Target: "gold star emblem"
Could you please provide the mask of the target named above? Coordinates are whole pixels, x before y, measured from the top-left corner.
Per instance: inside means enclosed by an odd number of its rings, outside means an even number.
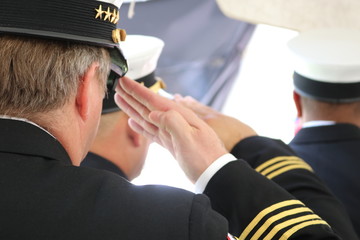
[[[95,19],[99,18],[102,19],[102,15],[104,12],[102,9],[102,5],[100,5],[98,9],[95,9],[97,13],[95,17]]]
[[[120,13],[118,10],[117,13],[116,17],[114,21],[114,24],[117,24],[120,19]]]
[[[108,18],[110,22],[112,14],[111,12],[109,7],[108,6],[107,11],[104,12],[106,15],[104,19],[105,22]]]
[[[112,23],[116,24],[118,20],[117,21],[118,12],[116,10],[115,8],[112,14],[111,23]]]

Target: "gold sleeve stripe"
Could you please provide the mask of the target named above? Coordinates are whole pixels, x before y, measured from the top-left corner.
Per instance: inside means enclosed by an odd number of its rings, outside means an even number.
[[[293,205],[296,205],[296,207],[300,207],[297,205],[301,205],[304,206],[304,205],[301,201],[297,200],[288,200],[278,203],[277,203],[261,211],[250,223],[245,229],[240,236],[239,239],[245,239],[248,235],[256,226],[266,215],[279,209],[285,207]]]
[[[274,236],[281,230],[292,225],[296,225],[293,228],[300,225],[305,222],[308,221],[313,222],[311,221],[320,220],[321,222],[321,218],[315,214],[310,214],[312,215],[308,215],[292,219],[279,224],[274,227],[264,238],[264,240],[268,240],[273,239]],[[327,224],[324,220],[324,224],[326,224],[327,226]],[[304,227],[299,227],[299,229],[300,229]]]
[[[278,170],[266,176],[267,178],[271,179],[285,172],[295,169],[305,169],[311,171],[312,171],[311,167],[304,165],[292,165],[294,166],[289,166]]]
[[[305,169],[309,171],[313,172],[312,168],[305,162],[301,159],[300,158],[291,156],[292,157],[278,157],[270,160],[257,167],[256,170],[257,171],[261,174],[271,179],[285,172],[296,169]]]
[[[320,224],[325,225],[329,225],[323,220],[314,220],[312,221],[304,222],[295,226],[284,233],[279,239],[280,240],[286,240],[299,230],[304,228],[308,226],[314,225],[318,225]]]
[[[298,161],[304,161],[298,157],[294,156],[280,156],[271,159],[265,162],[256,168],[256,171],[260,172],[261,171],[271,165],[275,163],[280,162],[287,160]]]
[[[252,237],[251,240],[261,239],[260,238],[260,236],[275,222],[286,217],[297,214],[302,213],[307,213],[311,214],[313,213],[309,208],[305,207],[301,207],[293,209],[285,211],[284,211],[271,217],[265,221],[265,222],[257,231]]]
[[[263,175],[266,175],[271,172],[282,167],[289,165],[308,165],[304,163],[305,162],[290,160],[284,160],[284,161],[276,163],[272,165],[267,168],[266,168],[259,172]]]

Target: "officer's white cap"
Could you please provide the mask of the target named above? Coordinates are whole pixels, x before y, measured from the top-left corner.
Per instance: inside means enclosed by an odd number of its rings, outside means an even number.
[[[317,29],[303,32],[288,42],[288,47],[293,58],[294,76],[294,82],[295,90],[301,95],[324,101],[337,102],[348,102],[355,101],[360,99],[360,30],[350,29]]]
[[[124,1],[125,0],[98,0],[96,1],[102,2],[109,3],[114,5],[118,7],[119,8],[120,8]]]
[[[155,71],[157,64],[159,58],[161,53],[164,46],[164,41],[156,37],[151,36],[139,35],[127,35],[126,40],[121,44],[121,48],[126,59],[128,63],[128,71],[126,76],[135,80],[139,79],[150,74]]]

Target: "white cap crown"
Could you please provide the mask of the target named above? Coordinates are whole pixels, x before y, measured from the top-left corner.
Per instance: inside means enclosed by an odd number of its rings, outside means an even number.
[[[292,57],[294,69],[294,82],[295,90],[301,95],[325,101],[336,102],[348,102],[360,100],[360,30],[350,29],[333,29],[320,29],[303,32],[288,42],[288,46]]]
[[[128,62],[128,71],[126,76],[133,79],[138,79],[143,77],[151,73],[156,69],[157,63],[161,53],[164,46],[164,42],[160,39],[152,36],[136,35],[128,35],[125,41],[121,43],[121,48],[125,57]]]
[[[288,46],[293,57],[294,63],[294,68],[296,72],[304,76],[315,80],[327,82],[339,82],[341,83],[356,82],[360,81],[360,30],[342,29],[321,29],[319,30],[314,30],[301,33],[299,35],[288,42]]]
[[[119,8],[120,8],[124,1],[122,0],[98,0],[96,1],[103,2],[115,5],[116,6]]]

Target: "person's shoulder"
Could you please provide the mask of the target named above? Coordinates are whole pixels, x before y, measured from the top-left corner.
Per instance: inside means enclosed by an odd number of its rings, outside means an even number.
[[[67,170],[72,177],[76,177],[74,184],[80,189],[85,192],[96,192],[97,196],[99,196],[98,200],[101,200],[106,205],[118,204],[120,202],[126,202],[127,206],[148,205],[154,204],[156,205],[160,205],[164,207],[172,208],[171,204],[176,204],[184,207],[193,205],[193,201],[200,201],[207,205],[207,197],[196,195],[192,192],[179,188],[163,185],[136,185],[130,182],[126,179],[116,174],[109,171],[96,169],[85,167],[69,167]]]
[[[122,233],[135,234],[132,230],[137,227],[147,229],[147,239],[155,239],[154,237],[163,234],[175,237],[180,235],[187,239],[189,234],[197,235],[201,236],[210,234],[216,236],[226,236],[227,226],[226,220],[220,215],[211,209],[210,201],[207,196],[200,194],[195,194],[189,191],[164,185],[135,185],[123,178],[111,172],[83,167],[73,168],[80,175],[87,179],[79,189],[85,194],[87,199],[85,204],[91,205],[89,207],[95,210],[100,216],[96,215],[96,218],[100,218],[104,221],[109,222],[121,222],[118,226],[112,224],[107,226],[110,232],[117,232],[121,230]],[[211,225],[213,229],[203,227],[204,223]],[[217,239],[213,237],[208,239]]]

